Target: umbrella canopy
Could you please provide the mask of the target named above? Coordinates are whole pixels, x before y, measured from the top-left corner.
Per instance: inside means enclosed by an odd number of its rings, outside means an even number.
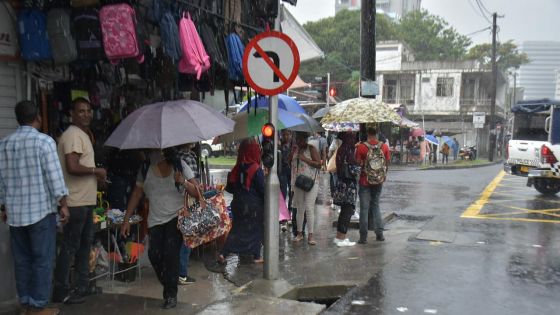
[[[324,107],[316,111],[312,116],[314,118],[321,118],[323,117],[329,112],[330,108],[328,108]]]
[[[232,119],[236,122],[232,132],[220,136],[218,142],[230,142],[258,135],[261,133],[261,129],[263,125],[269,122],[269,115],[268,110],[258,109],[255,115],[254,111],[249,112],[251,113],[245,112],[239,113]],[[306,123],[303,119],[298,117],[294,114],[281,109],[278,109],[278,123],[275,130],[279,130],[305,124]]]
[[[278,94],[278,108],[294,113],[306,113],[303,107],[294,99],[288,96],[283,94]],[[269,97],[263,96],[257,96],[256,99],[257,109],[269,109]],[[253,110],[255,106],[255,96],[249,102],[245,102],[239,111],[241,112],[246,111],[250,106]]]
[[[190,100],[177,100],[179,101],[163,102],[144,106],[132,113],[122,121],[106,141],[105,145],[121,149],[166,148],[188,143],[206,140],[219,135],[233,131],[235,122],[211,107],[202,103]]]
[[[422,128],[413,128],[410,133],[410,136],[414,137],[423,136],[424,136],[425,132]]]
[[[326,130],[321,127],[321,126],[317,120],[306,114],[299,113],[297,114],[293,114],[297,117],[302,119],[305,123],[303,124],[288,128],[289,129],[293,131],[309,132],[311,133],[322,132]]]
[[[448,144],[448,146],[452,147],[452,146],[456,145],[455,144],[452,138],[451,138],[447,136],[442,136],[442,138],[441,138],[443,142]]]
[[[419,125],[419,124],[403,116],[399,124],[398,125],[402,127],[406,127],[411,128],[418,127]]]
[[[439,142],[435,136],[431,135],[426,135],[425,138],[425,140],[433,144],[438,145],[439,145]]]
[[[336,122],[368,123],[393,122],[397,122],[401,121],[401,117],[396,113],[386,104],[377,99],[361,98],[354,98],[342,102],[331,108],[329,112],[325,115],[321,121],[324,124]]]
[[[355,131],[359,131],[360,129],[360,125],[356,123],[332,123],[328,124],[324,124],[323,126],[326,130],[338,132]]]

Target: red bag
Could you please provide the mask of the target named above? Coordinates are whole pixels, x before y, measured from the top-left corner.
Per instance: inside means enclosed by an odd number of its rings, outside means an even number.
[[[232,221],[227,212],[226,204],[222,193],[218,193],[218,194],[206,200],[207,203],[212,203],[219,211],[220,219],[220,223],[206,234],[194,237],[184,237],[184,243],[191,248],[194,248],[200,245],[213,241],[226,234],[231,230],[232,226]]]
[[[119,59],[130,58],[136,58],[139,63],[144,62],[144,56],[139,46],[136,31],[136,20],[134,8],[127,4],[123,3],[121,4],[113,4],[104,6],[100,11],[99,15],[101,26],[104,47],[107,58],[113,63],[118,63]]]

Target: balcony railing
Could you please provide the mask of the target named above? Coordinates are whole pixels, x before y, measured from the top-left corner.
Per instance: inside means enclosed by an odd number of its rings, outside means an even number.
[[[384,102],[388,104],[399,104],[410,105],[414,105],[414,99],[405,99],[391,98],[387,98],[383,97],[382,100]]]
[[[461,100],[460,98],[460,105],[463,106],[490,106],[491,104],[491,99],[479,99],[481,98],[475,99],[466,99],[462,98]]]

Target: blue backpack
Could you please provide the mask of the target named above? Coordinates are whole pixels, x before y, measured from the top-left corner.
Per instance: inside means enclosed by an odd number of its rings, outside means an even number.
[[[166,11],[161,18],[159,22],[161,37],[161,44],[164,52],[173,62],[175,64],[180,60],[182,55],[182,51],[180,43],[179,38],[178,24],[174,16],[170,11]]]
[[[18,32],[22,56],[25,60],[32,61],[48,60],[52,59],[52,54],[47,31],[47,19],[44,13],[37,9],[24,9],[18,16]]]
[[[245,48],[238,35],[234,33],[232,33],[226,36],[226,45],[228,56],[228,76],[231,81],[241,82],[244,81],[243,71],[242,64],[243,56]]]

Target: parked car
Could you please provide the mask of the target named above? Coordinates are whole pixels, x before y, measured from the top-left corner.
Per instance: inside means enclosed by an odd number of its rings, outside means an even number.
[[[207,140],[201,142],[201,154],[204,158],[205,156],[212,157],[216,157],[222,155],[223,155],[223,144],[219,143],[220,144],[213,144],[214,140],[214,138]]]

